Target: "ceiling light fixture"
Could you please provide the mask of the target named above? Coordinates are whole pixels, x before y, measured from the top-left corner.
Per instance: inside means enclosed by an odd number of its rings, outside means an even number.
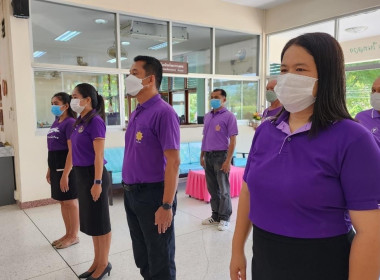
[[[108,20],[104,19],[95,19],[94,22],[98,24],[104,24],[108,23]]]
[[[168,43],[167,45],[167,42],[162,42],[164,43],[157,44],[152,46],[147,49],[151,50],[157,50],[167,47]],[[173,45],[178,43],[180,42],[174,41],[172,43]]]
[[[351,33],[360,33],[368,29],[368,26],[356,26],[354,27],[346,28],[345,31]]]
[[[44,55],[45,54],[47,53],[44,51],[36,51],[33,53],[33,57],[36,58],[38,58]]]
[[[54,39],[57,41],[68,41],[80,34],[82,32],[76,31],[69,31],[71,30],[67,31],[56,38]]]
[[[112,63],[116,63],[116,58],[114,58],[109,60],[106,62]],[[128,59],[125,57],[121,57],[120,61],[121,60],[122,61]]]
[[[127,46],[130,45],[130,42],[126,41],[124,41],[121,43],[123,46]]]

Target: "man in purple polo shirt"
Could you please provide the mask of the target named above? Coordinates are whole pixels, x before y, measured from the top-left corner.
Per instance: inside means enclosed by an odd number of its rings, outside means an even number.
[[[178,180],[180,139],[179,120],[177,115],[173,108],[163,100],[158,92],[162,78],[162,65],[157,59],[147,56],[136,56],[130,70],[130,75],[125,79],[126,93],[137,98],[138,105],[135,111],[131,114],[125,137],[125,151],[122,172],[125,208],[132,242],[135,262],[144,279],[171,280],[176,279],[175,252],[174,217],[176,209],[176,192]]]
[[[212,216],[202,221],[202,225],[218,224],[218,230],[223,231],[229,227],[229,220],[232,213],[232,209],[230,193],[229,173],[232,158],[236,143],[236,136],[238,132],[236,117],[224,107],[227,95],[223,89],[215,89],[211,94],[211,106],[213,110],[205,115],[204,120],[204,126],[200,161],[205,171],[207,186],[209,192],[211,196],[210,202],[212,211]]]
[[[380,142],[380,77],[378,77],[374,82],[372,86],[372,91],[370,97],[370,101],[373,108],[368,110],[363,111],[357,114],[355,118],[357,120],[373,134],[378,142],[379,144]]]

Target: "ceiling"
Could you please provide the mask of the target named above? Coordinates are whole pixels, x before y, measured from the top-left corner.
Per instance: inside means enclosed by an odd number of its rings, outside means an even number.
[[[117,64],[108,62],[111,58],[106,51],[115,44],[115,15],[111,13],[93,10],[47,2],[31,0],[31,14],[34,51],[46,51],[44,55],[35,59],[36,62],[45,63],[77,65],[77,57],[83,57],[83,62],[90,66],[115,68]],[[122,47],[127,53],[128,60],[122,60],[122,68],[128,68],[132,63],[133,57],[143,54],[153,56],[159,59],[167,59],[167,48],[156,50],[148,50],[153,46],[166,41],[166,22],[156,20],[120,15],[120,24],[121,28],[131,21],[144,23],[153,26],[152,30],[157,33],[157,30],[165,30],[164,37],[134,36],[121,32],[121,41],[128,41],[130,45]],[[173,57],[197,51],[206,52],[210,57],[209,50],[211,46],[210,28],[186,25],[173,22],[173,30],[180,27],[185,27],[187,39],[173,45]],[[216,29],[216,47],[254,39],[257,36],[249,34]],[[54,39],[69,30],[82,32],[77,36],[66,42],[57,41]],[[94,23],[96,19],[103,19],[108,22],[104,24]]]
[[[252,7],[262,9],[268,9],[279,5],[283,3],[293,1],[291,0],[223,0],[221,1],[228,2],[240,5]]]

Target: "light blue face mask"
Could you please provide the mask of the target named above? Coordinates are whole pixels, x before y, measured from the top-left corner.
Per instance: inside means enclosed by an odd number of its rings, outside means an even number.
[[[53,114],[54,115],[58,117],[62,115],[64,111],[62,111],[59,109],[63,106],[61,105],[52,105],[51,107],[51,111]]]
[[[213,109],[217,109],[221,107],[221,100],[219,99],[211,99],[210,102],[210,104]]]
[[[266,93],[266,100],[271,103],[275,101],[276,99],[277,101],[277,98],[276,93],[272,90],[267,90]]]

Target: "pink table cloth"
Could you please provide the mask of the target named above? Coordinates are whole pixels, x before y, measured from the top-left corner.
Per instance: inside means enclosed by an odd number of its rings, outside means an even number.
[[[192,197],[209,202],[211,197],[208,191],[205,176],[205,170],[192,171],[190,170],[188,174],[186,186],[186,194]],[[244,168],[239,167],[231,166],[229,177],[230,185],[231,190],[230,191],[231,197],[238,197],[240,193],[243,177],[244,172]]]

